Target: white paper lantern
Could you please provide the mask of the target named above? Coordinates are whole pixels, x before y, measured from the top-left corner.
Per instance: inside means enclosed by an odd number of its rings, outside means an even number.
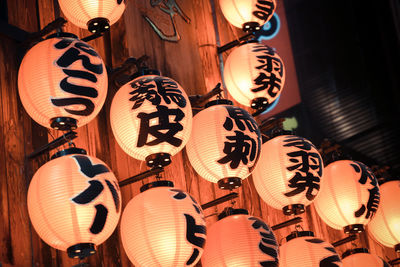
[[[345,251],[342,256],[343,267],[390,267],[390,265],[385,261],[381,258],[376,255],[370,254],[368,250],[369,249],[361,248],[358,248],[354,249]]]

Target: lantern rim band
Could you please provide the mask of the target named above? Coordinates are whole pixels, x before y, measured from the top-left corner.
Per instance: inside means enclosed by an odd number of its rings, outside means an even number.
[[[87,22],[88,30],[93,33],[103,33],[110,30],[110,21],[106,18],[102,17],[98,17],[93,19],[92,19]]]
[[[53,129],[63,131],[75,130],[77,127],[77,120],[73,118],[69,117],[55,117],[50,120],[50,125]]]
[[[225,218],[229,216],[236,215],[249,215],[249,213],[247,209],[235,209],[231,207],[227,207],[229,208],[225,208],[218,216],[218,220],[223,220],[221,219]]]
[[[85,155],[87,154],[86,150],[85,150],[81,148],[71,147],[57,152],[51,156],[51,160],[64,156],[74,154],[80,154]]]
[[[354,224],[346,226],[343,228],[344,232],[344,233],[349,234],[354,234],[363,232],[365,229],[364,230],[364,225],[362,224]]]
[[[369,250],[366,248],[356,248],[354,249],[350,249],[345,251],[342,255],[342,259],[343,259],[351,255],[359,253],[369,253]]]
[[[158,181],[156,181],[149,183],[145,184],[139,188],[141,193],[150,189],[158,187],[174,187],[174,183],[172,181],[166,180],[162,180]]]
[[[62,37],[66,38],[70,38],[79,39],[78,36],[72,33],[66,32],[56,32],[58,33],[54,33],[47,36],[46,39],[57,38],[61,38],[59,37],[64,38]]]
[[[241,186],[242,184],[242,179],[238,177],[225,177],[227,178],[220,179],[218,182],[218,187],[221,189],[230,190],[235,189]]]
[[[396,252],[400,252],[400,243],[398,244],[396,244],[395,247],[394,247]]]
[[[216,100],[209,101],[209,102],[205,104],[205,108],[206,108],[217,105],[233,105],[233,102],[231,100],[225,99],[214,99]]]
[[[301,214],[305,212],[305,206],[302,204],[291,204],[293,205],[288,205],[282,208],[283,213],[288,216],[291,215],[297,215]]]
[[[156,153],[148,156],[145,159],[147,166],[151,168],[156,167],[162,168],[163,167],[168,166],[171,162],[171,155],[167,153]]]
[[[71,246],[67,249],[68,256],[71,258],[78,258],[82,259],[96,253],[96,248],[95,244],[91,243],[78,243],[78,244]]]
[[[303,237],[308,236],[313,237],[315,236],[313,232],[311,231],[295,231],[293,232],[285,238],[287,242],[294,239],[299,237]]]
[[[161,76],[161,72],[159,70],[155,69],[151,69],[147,67],[141,67],[143,68],[139,68],[139,70],[131,75],[130,78],[132,80],[136,79],[143,76],[152,75],[157,76]]]

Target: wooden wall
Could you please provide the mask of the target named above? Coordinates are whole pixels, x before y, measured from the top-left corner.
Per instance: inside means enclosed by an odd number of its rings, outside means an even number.
[[[66,253],[51,248],[40,240],[29,222],[26,203],[26,195],[29,182],[35,171],[48,160],[48,155],[30,160],[26,158],[27,154],[61,134],[55,131],[48,131],[31,120],[24,110],[18,98],[17,87],[18,55],[21,46],[13,40],[0,36],[0,126],[0,238],[0,263],[4,266],[71,266],[85,261],[92,266],[132,266],[121,245],[118,227],[114,233],[103,245],[99,246],[97,254],[81,261],[68,258]],[[212,4],[215,6],[220,41],[223,45],[241,34],[232,28],[224,19],[218,5],[218,0],[176,0],[181,8],[191,19],[190,25],[178,16],[174,17],[182,39],[177,43],[161,41],[141,15],[145,12],[157,19],[166,31],[170,25],[168,15],[150,6],[149,1],[140,0],[136,1],[130,0],[123,18],[112,27],[110,33],[103,37],[90,42],[102,56],[109,67],[117,67],[128,57],[150,56],[149,66],[161,70],[164,75],[172,78],[179,82],[189,95],[202,94],[210,90],[221,80],[219,63],[216,51],[216,39],[214,23],[212,15]],[[79,136],[75,141],[76,145],[87,150],[89,154],[99,158],[108,164],[120,180],[124,179],[146,170],[145,164],[130,157],[121,150],[112,134],[109,119],[109,113],[111,100],[117,88],[110,86],[106,102],[103,109],[97,118],[86,126],[77,130]],[[199,177],[191,167],[184,151],[173,157],[173,163],[165,169],[165,177],[174,181],[176,187],[189,191],[202,204],[228,193]],[[53,0],[7,0],[9,23],[30,32],[36,31],[55,19],[56,11]],[[240,195],[234,207],[247,208],[253,215],[261,217],[271,226],[289,219],[279,211],[269,207],[258,197],[250,176],[238,191]],[[331,242],[344,238],[344,234],[328,227],[321,221],[311,205],[302,217],[304,221],[301,225],[306,230],[312,230],[319,237]],[[393,249],[384,248],[372,240],[364,232],[356,243],[370,248],[372,252],[384,257],[392,259],[396,257]],[[134,196],[138,194],[142,182],[122,188],[123,206]],[[216,221],[216,214],[229,204],[222,205],[205,210],[208,226]],[[68,22],[64,30],[75,33],[81,38],[90,34],[86,31],[80,30]],[[279,241],[295,229],[291,227],[275,231]],[[340,253],[351,247],[351,243],[338,248]]]

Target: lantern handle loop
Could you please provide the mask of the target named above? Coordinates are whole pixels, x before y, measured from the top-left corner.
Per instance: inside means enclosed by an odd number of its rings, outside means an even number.
[[[304,231],[303,227],[299,224],[296,224],[295,226],[295,230],[296,232],[300,232]]]
[[[67,138],[65,131],[64,134],[61,136],[65,139],[63,140],[66,140],[70,148],[71,147],[76,147],[76,145],[71,138]]]

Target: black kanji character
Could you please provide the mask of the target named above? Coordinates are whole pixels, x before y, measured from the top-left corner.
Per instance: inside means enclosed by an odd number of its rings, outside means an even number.
[[[320,178],[316,176],[315,176],[311,173],[307,172],[305,177],[300,172],[296,172],[296,174],[289,181],[289,182],[288,186],[295,189],[289,192],[283,194],[288,197],[292,197],[296,195],[301,193],[307,189],[306,196],[307,199],[311,201],[312,200],[316,197],[318,191],[319,191],[320,187],[319,182],[320,184]],[[315,194],[313,194],[314,190],[317,191]]]
[[[170,105],[171,101],[175,103],[180,107],[182,108],[186,106],[186,100],[183,95],[181,90],[179,89],[178,84],[170,79],[162,77],[158,77],[154,79],[157,86],[157,88],[158,92],[166,103]]]
[[[256,8],[257,6],[258,10],[253,11],[253,15],[258,18],[262,20],[267,20],[273,13],[275,9],[275,5],[273,1],[261,0],[257,0]]]
[[[134,80],[130,85],[134,90],[129,93],[133,96],[128,100],[135,102],[132,108],[133,109],[135,109],[140,107],[146,99],[152,103],[154,105],[159,105],[161,101],[161,99],[156,90],[155,91],[156,87],[154,83],[153,84],[153,79],[146,78],[142,78],[140,79]]]
[[[231,131],[233,128],[233,121],[234,119],[236,125],[239,130],[245,131],[247,125],[247,129],[251,132],[259,132],[259,129],[257,124],[253,118],[244,110],[240,108],[232,106],[224,106],[227,110],[229,115],[226,119],[223,126],[226,130]]]
[[[319,266],[320,267],[339,267],[338,263],[341,263],[341,261],[335,249],[331,246],[325,246],[324,249],[331,252],[332,253],[336,254],[331,256],[330,256],[321,260]],[[313,238],[309,239],[305,239],[306,242],[317,244],[321,244],[325,242],[324,241],[317,238]]]
[[[277,77],[274,73],[268,73],[269,75],[268,77],[267,74],[263,72],[261,72],[255,80],[254,78],[254,83],[259,87],[252,88],[251,91],[256,92],[262,91],[263,90],[267,90],[268,95],[272,97],[275,97],[281,89],[281,79]]]

